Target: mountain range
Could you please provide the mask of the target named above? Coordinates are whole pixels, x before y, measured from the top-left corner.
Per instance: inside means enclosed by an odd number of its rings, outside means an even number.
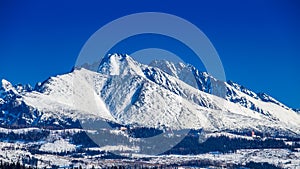
[[[174,63],[164,60],[156,60],[147,65],[139,63],[126,54],[113,54],[104,57],[95,71],[86,64],[84,67],[78,67],[68,73],[49,78],[33,87],[26,85],[13,85],[8,81],[2,78],[0,92],[0,127],[7,133],[6,129],[39,128],[50,130],[73,129],[82,129],[92,130],[92,128],[87,129],[90,123],[101,121],[116,126],[127,128],[141,128],[164,132],[168,130],[176,131],[187,130],[197,131],[199,138],[199,131],[205,131],[207,135],[215,133],[225,133],[239,137],[244,137],[245,133],[254,132],[263,136],[267,136],[300,139],[300,116],[297,111],[283,104],[267,94],[263,93],[256,93],[243,86],[231,81],[224,82],[217,79],[205,72],[200,71],[190,64]],[[126,138],[132,136],[127,133]],[[41,144],[38,150],[41,151]]]
[[[0,122],[2,126],[11,125],[24,125],[28,126],[49,125],[65,127],[73,125],[79,119],[88,117],[101,118],[123,124],[134,124],[147,127],[154,127],[158,128],[163,125],[176,129],[190,128],[197,129],[201,128],[209,131],[232,130],[240,130],[247,129],[267,132],[275,128],[287,132],[292,132],[299,135],[300,119],[299,114],[265,93],[256,93],[232,81],[224,82],[218,80],[205,72],[201,72],[191,65],[180,63],[175,64],[164,60],[152,62],[149,66],[134,61],[129,55],[115,54],[105,57],[102,61],[97,72],[90,71],[84,68],[80,68],[66,74],[51,77],[42,83],[38,84],[34,87],[18,85],[14,86],[9,82],[3,79],[1,83],[1,95],[0,105],[1,109]]]

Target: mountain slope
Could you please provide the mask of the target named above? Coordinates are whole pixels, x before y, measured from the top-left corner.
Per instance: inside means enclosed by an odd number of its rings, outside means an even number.
[[[225,82],[220,81],[205,72],[201,72],[191,65],[184,65],[183,63],[179,63],[175,64],[168,61],[163,60],[159,61],[155,60],[150,65],[158,68],[173,76],[178,78],[188,84],[204,92],[216,95],[222,97],[227,100],[234,103],[238,104],[248,109],[250,109],[269,117],[275,120],[281,119],[288,123],[298,124],[298,117],[294,110],[286,106],[270,96],[264,93],[256,93],[238,84],[231,81]]]

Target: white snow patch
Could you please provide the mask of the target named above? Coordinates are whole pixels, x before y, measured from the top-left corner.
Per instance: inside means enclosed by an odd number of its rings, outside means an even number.
[[[57,140],[53,143],[47,143],[42,145],[39,150],[41,151],[48,152],[60,153],[61,152],[68,152],[75,151],[76,147],[76,145],[72,144],[65,140],[61,139],[62,140]]]

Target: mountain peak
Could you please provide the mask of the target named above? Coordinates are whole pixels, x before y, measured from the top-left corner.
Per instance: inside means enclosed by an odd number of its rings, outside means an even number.
[[[118,53],[112,53],[114,54],[109,54],[104,57],[105,58],[114,58],[123,59],[130,58],[130,56],[126,54]]]
[[[102,60],[98,69],[98,72],[103,74],[110,75],[120,75],[133,74],[137,74],[142,75],[143,73],[140,67],[142,65],[132,59],[131,57],[126,54],[118,54],[114,53],[116,54],[110,54],[104,57]]]
[[[15,88],[13,86],[10,82],[5,79],[2,79],[1,82],[0,86],[3,91],[4,89],[4,93],[5,92],[12,90],[14,92],[16,92]]]

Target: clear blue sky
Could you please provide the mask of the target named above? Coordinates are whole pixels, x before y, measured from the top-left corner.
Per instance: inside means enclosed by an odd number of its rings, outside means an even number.
[[[81,48],[86,41],[94,32],[107,23],[122,16],[139,12],[163,12],[173,14],[188,20],[200,28],[212,42],[219,54],[225,68],[226,78],[237,82],[257,92],[265,92],[291,107],[300,107],[300,70],[300,2],[296,0],[260,0],[252,1],[248,0],[242,1],[237,0],[221,1],[196,0],[192,1],[160,0],[143,1],[139,0],[102,1],[90,1],[86,3],[75,1],[27,1],[1,0],[0,5],[0,78],[4,78],[14,83],[27,83],[34,84],[56,74],[60,74],[70,71],[75,62]]]

